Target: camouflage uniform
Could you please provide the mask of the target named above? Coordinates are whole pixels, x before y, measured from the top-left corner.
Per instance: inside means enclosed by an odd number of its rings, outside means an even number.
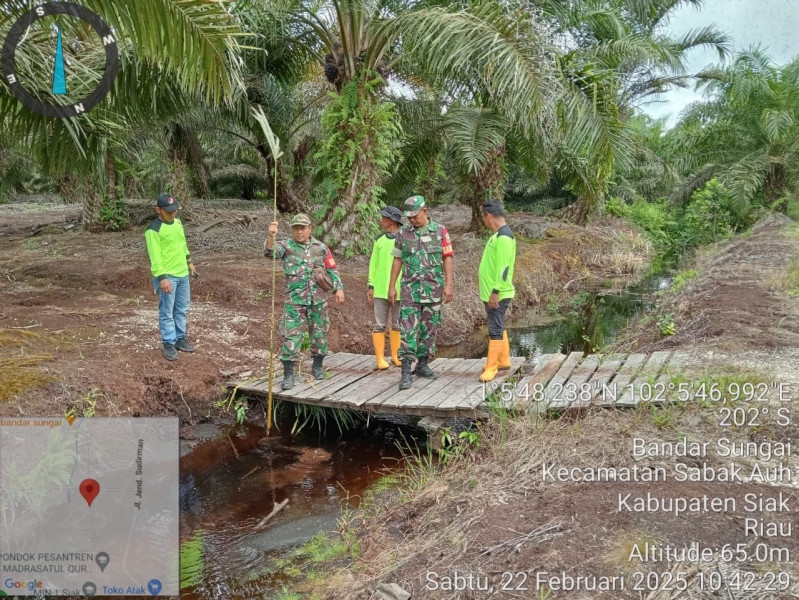
[[[324,265],[333,282],[333,292],[344,289],[334,258],[325,244],[311,237],[308,243],[301,244],[291,239],[275,243],[272,249],[264,248],[264,256],[283,259],[286,278],[285,304],[280,326],[280,332],[284,339],[280,356],[281,361],[297,361],[301,348],[304,326],[307,326],[311,342],[311,354],[324,356],[327,352],[327,333],[330,323],[327,307],[327,294],[316,282],[313,275],[314,267]]]
[[[399,355],[401,359],[432,357],[435,353],[435,342],[437,330],[442,322],[442,306],[445,281],[443,258],[454,255],[448,233],[445,227],[431,220],[427,225],[416,229],[411,225],[407,225],[400,229],[395,240],[394,256],[402,259],[402,274],[400,296],[400,327],[402,334],[402,342]]]

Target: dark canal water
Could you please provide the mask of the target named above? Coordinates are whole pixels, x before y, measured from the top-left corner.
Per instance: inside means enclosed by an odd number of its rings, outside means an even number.
[[[277,599],[283,580],[282,571],[294,548],[322,532],[334,530],[343,508],[357,506],[365,490],[398,464],[405,446],[423,443],[424,434],[401,424],[377,420],[342,435],[333,425],[324,436],[315,431],[291,436],[292,422],[281,422],[281,430],[266,437],[265,429],[256,426],[212,428],[199,432],[206,439],[186,450],[181,460],[181,573],[183,598],[226,600]],[[536,317],[526,323],[517,320],[509,331],[513,356],[591,349],[614,342],[619,331],[653,300],[654,293],[671,285],[668,277],[657,274],[621,291],[602,290],[595,296],[584,296],[578,303],[549,309],[561,317]],[[485,329],[457,347],[445,349],[440,355],[461,356],[482,356],[486,346]],[[289,504],[259,533],[255,526],[272,510],[274,504],[288,498]]]

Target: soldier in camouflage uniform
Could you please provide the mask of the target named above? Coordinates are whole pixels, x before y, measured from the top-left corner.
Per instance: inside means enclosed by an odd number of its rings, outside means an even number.
[[[428,362],[435,353],[435,337],[442,320],[442,304],[452,300],[454,281],[453,250],[446,228],[428,218],[424,197],[417,195],[406,199],[403,210],[410,223],[398,231],[393,252],[394,258],[389,286],[389,301],[396,302],[395,283],[402,269],[401,287],[400,322],[402,340],[400,354],[402,369],[400,390],[407,389],[412,385],[411,368],[414,357],[418,361],[416,372],[417,376],[436,379],[436,374],[428,367]]]
[[[324,379],[323,359],[327,351],[327,333],[330,323],[327,304],[327,293],[317,283],[313,272],[315,267],[324,266],[332,281],[337,303],[342,304],[345,299],[342,282],[334,259],[326,245],[311,236],[311,221],[307,215],[300,213],[291,220],[292,239],[275,243],[278,223],[274,222],[269,225],[269,234],[264,245],[264,256],[283,259],[286,278],[285,304],[280,326],[283,343],[280,357],[284,367],[284,376],[280,387],[285,391],[294,387],[294,368],[300,352],[304,327],[307,326],[310,338],[313,363],[312,373],[315,379]]]

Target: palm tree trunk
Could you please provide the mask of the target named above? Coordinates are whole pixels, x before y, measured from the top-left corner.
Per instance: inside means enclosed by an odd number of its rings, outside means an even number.
[[[97,230],[99,227],[99,219],[102,202],[102,197],[99,193],[93,181],[88,177],[81,177],[79,184],[79,193],[82,204],[81,222],[84,229],[89,230]]]
[[[590,215],[592,211],[592,204],[585,195],[580,195],[575,202],[568,207],[565,212],[566,219],[578,225],[583,226],[587,224]]]
[[[188,176],[188,149],[189,143],[185,128],[181,124],[174,123],[171,128],[169,140],[168,156],[169,162],[169,171],[167,179],[167,185],[168,189],[178,200],[182,208],[187,208],[190,202],[190,190]]]
[[[393,159],[393,147],[398,131],[393,123],[393,108],[384,104],[378,94],[361,82],[358,89],[358,101],[354,107],[343,103],[346,117],[339,117],[333,131],[341,142],[334,147],[326,148],[324,160],[333,165],[330,170],[339,172],[335,175],[336,197],[326,197],[326,211],[319,225],[325,232],[325,242],[334,248],[339,247],[351,252],[367,252],[371,247],[371,241],[378,231],[379,213],[382,191],[382,182],[389,172],[389,166]]]
[[[357,208],[362,199],[368,197],[374,184],[374,165],[366,158],[358,156],[353,164],[349,186],[341,190],[338,200],[334,208],[328,211],[321,224],[321,229],[330,234],[330,244],[334,247],[346,248],[353,244],[353,238],[355,231],[359,224],[359,218],[361,214]]]
[[[207,199],[211,197],[211,192],[209,183],[210,175],[210,170],[205,162],[202,147],[198,137],[194,129],[186,129],[187,153],[186,158],[192,174],[193,189],[196,197]]]
[[[80,180],[73,175],[65,174],[57,178],[57,182],[62,201],[66,204],[76,204],[82,202],[82,197],[80,191]]]

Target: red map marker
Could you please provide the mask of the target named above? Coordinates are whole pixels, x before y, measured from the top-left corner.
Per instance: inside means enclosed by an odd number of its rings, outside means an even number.
[[[99,493],[100,489],[99,483],[93,479],[86,479],[80,483],[79,490],[81,494],[87,502],[90,508],[92,503]]]

